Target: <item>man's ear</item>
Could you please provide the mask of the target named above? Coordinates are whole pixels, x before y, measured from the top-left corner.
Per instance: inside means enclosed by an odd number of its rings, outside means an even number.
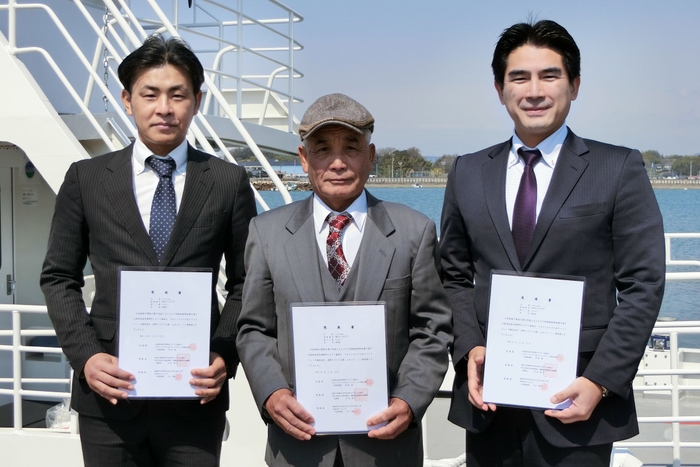
[[[580,76],[576,77],[571,85],[571,100],[574,101],[577,97],[580,87]]]
[[[194,114],[196,115],[199,111],[202,98],[202,91],[200,90],[196,95],[195,105],[195,109]]]
[[[306,149],[304,144],[302,144],[298,146],[298,155],[299,155],[303,171],[308,174],[308,162],[306,153]]]
[[[494,80],[494,86],[498,94],[501,104],[505,105],[505,103],[503,95],[503,89],[496,80],[495,82]]]
[[[123,89],[121,93],[121,96],[122,102],[126,111],[128,115],[132,116],[133,115],[131,109],[131,96],[129,92],[125,89]]]

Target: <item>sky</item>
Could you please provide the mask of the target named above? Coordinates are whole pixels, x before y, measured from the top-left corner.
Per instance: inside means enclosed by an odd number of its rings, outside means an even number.
[[[566,122],[577,135],[642,150],[656,150],[665,155],[700,154],[700,31],[700,0],[589,0],[585,2],[539,0],[280,0],[305,18],[294,26],[295,37],[305,48],[295,53],[295,67],[305,75],[295,83],[295,95],[304,100],[293,109],[299,120],[308,106],[324,94],[339,92],[349,95],[367,107],[376,119],[373,141],[378,148],[419,148],[424,156],[470,153],[510,138],[513,125],[494,89],[490,64],[495,43],[503,29],[532,17],[557,21],[570,31],[582,53],[581,89]],[[22,56],[24,62],[36,68],[35,76],[54,76],[36,53]],[[71,113],[78,110],[63,91],[53,102],[58,110]],[[54,28],[44,28],[39,36],[47,47],[63,41]],[[31,45],[37,37],[29,27],[18,30],[20,46]],[[94,37],[87,24],[71,21],[71,33]],[[62,61],[65,74],[85,76],[77,62]],[[244,0],[244,11],[271,7],[260,0]],[[42,21],[44,13],[22,12],[25,21]],[[85,40],[85,55],[92,58],[95,39]],[[52,0],[53,7],[66,10],[69,0]],[[0,30],[6,30],[6,15],[0,11]],[[141,8],[146,2],[132,0],[133,6]],[[181,13],[188,11],[185,1],[180,0]],[[101,19],[100,9],[93,13]]]
[[[305,101],[294,108],[298,119],[315,99],[330,92],[346,93],[367,107],[377,120],[372,142],[378,147],[419,148],[425,157],[468,153],[509,139],[513,126],[494,89],[490,64],[495,43],[503,29],[532,17],[557,21],[572,34],[582,53],[581,89],[566,122],[577,135],[643,150],[656,150],[665,155],[700,153],[700,32],[700,0],[651,1],[641,0],[566,2],[562,1],[384,0],[281,0],[305,19],[295,27],[295,36],[305,49],[295,54],[295,65],[305,76],[295,84],[295,92]]]

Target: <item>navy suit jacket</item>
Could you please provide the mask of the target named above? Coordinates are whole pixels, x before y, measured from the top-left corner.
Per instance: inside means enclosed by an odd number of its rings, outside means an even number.
[[[94,417],[132,419],[143,405],[140,401],[119,401],[115,407],[91,390],[82,374],[85,362],[96,353],[116,354],[118,266],[183,267],[211,268],[213,272],[211,314],[211,350],[220,354],[230,369],[235,370],[238,360],[235,344],[236,321],[240,312],[244,272],[243,255],[250,220],[257,212],[246,172],[241,168],[189,147],[184,192],[173,230],[162,259],[158,260],[138,209],[133,190],[132,147],[72,164],[58,193],[41,283],[50,316],[62,348],[74,370],[72,407],[82,414]],[[183,416],[195,419],[228,409],[228,388],[225,384],[218,398],[202,406],[198,400],[179,401],[176,405]],[[86,311],[82,297],[83,271],[88,257],[94,273],[96,289],[90,315]],[[215,290],[222,254],[226,259],[228,299],[220,313]]]
[[[444,285],[451,300],[455,338],[453,357],[456,374],[449,418],[453,422],[474,432],[483,432],[494,414],[476,409],[468,400],[465,356],[476,346],[487,346],[485,329],[488,316],[489,277],[492,269],[585,276],[586,284],[579,348],[578,374],[609,389],[614,395],[601,400],[588,421],[566,425],[536,410],[532,411],[537,426],[550,444],[563,447],[603,444],[630,437],[638,433],[633,394],[630,387],[659,311],[664,289],[665,267],[663,226],[660,212],[639,151],[578,138],[569,130],[559,156],[537,222],[530,250],[522,268],[513,242],[505,205],[505,183],[510,140],[482,151],[457,158],[448,179],[442,216],[440,244]]]

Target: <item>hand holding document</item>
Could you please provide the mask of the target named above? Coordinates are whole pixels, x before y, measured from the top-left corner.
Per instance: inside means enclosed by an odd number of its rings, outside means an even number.
[[[557,404],[550,403],[550,397],[569,386],[576,378],[581,316],[585,283],[583,279],[522,275],[493,271],[491,281],[486,360],[484,368],[483,402],[505,405],[552,409],[563,409],[571,404],[570,400]]]
[[[196,398],[195,387],[189,384],[192,369],[209,367],[209,350],[212,271],[176,270],[148,270],[124,267],[120,272],[119,337],[119,366],[134,375],[133,390],[127,391],[130,398]]]
[[[329,304],[292,304],[291,308],[293,332],[296,393],[297,400],[314,418],[314,427],[317,434],[368,432],[370,428],[365,424],[369,418],[387,408],[388,400],[384,304],[365,304],[346,302]]]

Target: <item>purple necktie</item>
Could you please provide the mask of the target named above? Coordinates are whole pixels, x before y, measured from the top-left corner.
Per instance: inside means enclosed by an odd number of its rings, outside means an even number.
[[[339,291],[341,291],[350,269],[345,257],[342,247],[342,232],[352,219],[350,215],[346,213],[342,213],[338,215],[331,214],[327,218],[329,227],[329,231],[327,239],[327,256],[329,272],[335,280]]]
[[[514,206],[512,224],[512,235],[520,262],[523,267],[525,259],[530,247],[536,223],[537,189],[537,183],[533,167],[538,162],[541,157],[540,151],[536,149],[532,150],[527,150],[522,147],[518,149],[518,153],[522,158],[525,163],[525,167],[521,179]]]

